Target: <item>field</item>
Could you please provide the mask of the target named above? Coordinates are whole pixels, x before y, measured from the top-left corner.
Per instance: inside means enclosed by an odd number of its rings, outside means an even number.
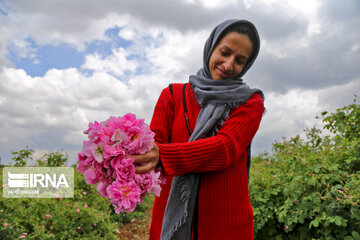
[[[98,193],[94,185],[90,185],[86,184],[83,176],[75,171],[75,193],[73,198],[54,198],[50,199],[24,198],[4,198],[2,194],[2,184],[1,188],[0,215],[0,239],[17,239],[24,236],[28,239],[124,239],[146,239],[147,233],[150,220],[151,208],[153,201],[153,197],[147,196],[142,204],[137,207],[134,212],[116,214],[108,199],[101,197]],[[2,179],[2,168],[0,175]]]

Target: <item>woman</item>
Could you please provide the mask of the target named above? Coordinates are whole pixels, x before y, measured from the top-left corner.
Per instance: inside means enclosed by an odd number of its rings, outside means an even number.
[[[245,20],[228,20],[218,25],[212,32],[204,47],[203,66],[196,75],[189,76],[189,83],[184,87],[180,84],[174,84],[163,90],[156,105],[150,127],[155,133],[155,139],[154,148],[146,154],[135,156],[136,171],[140,173],[149,171],[160,164],[163,166],[166,176],[166,182],[162,187],[161,196],[155,199],[150,230],[150,239],[231,239],[253,239],[253,211],[249,200],[248,183],[248,175],[246,167],[248,148],[259,126],[264,110],[262,91],[255,89],[251,89],[243,82],[241,78],[251,66],[258,54],[260,43],[257,31],[253,24]]]

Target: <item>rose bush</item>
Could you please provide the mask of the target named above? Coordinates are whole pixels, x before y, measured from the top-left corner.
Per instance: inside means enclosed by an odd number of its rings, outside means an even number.
[[[109,201],[98,194],[96,186],[87,184],[83,176],[76,171],[74,166],[74,198],[38,199],[30,199],[4,198],[2,194],[2,185],[0,185],[0,239],[87,239],[118,239],[117,232],[124,223],[128,223],[135,218],[140,218],[144,217],[144,211],[151,206],[154,198],[146,196],[143,203],[137,207],[133,212],[116,214]],[[53,153],[49,153],[40,158],[42,161],[41,166],[47,166],[48,161],[48,157],[57,156],[60,152]],[[14,152],[15,157],[19,156],[18,152],[29,152],[29,154],[24,154],[29,158],[33,151],[26,149],[26,150]],[[65,154],[57,159],[64,163]],[[0,168],[0,177],[2,180],[2,168]]]
[[[250,185],[250,197],[254,211],[256,239],[331,239],[360,240],[360,109],[360,105],[355,103],[342,108],[331,114],[323,112],[325,127],[323,128],[331,131],[331,136],[324,136],[321,129],[314,128],[307,131],[305,140],[298,136],[280,141],[273,144],[273,154],[264,153],[254,158],[251,170]]]

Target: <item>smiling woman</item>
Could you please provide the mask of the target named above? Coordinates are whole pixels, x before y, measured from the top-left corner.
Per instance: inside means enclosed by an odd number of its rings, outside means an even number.
[[[156,105],[150,127],[155,133],[155,139],[156,143],[151,151],[145,154],[135,156],[135,163],[141,163],[141,167],[136,167],[137,173],[146,172],[159,165],[163,166],[167,178],[160,197],[155,199],[150,230],[150,239],[236,239],[240,236],[244,239],[253,239],[253,211],[249,200],[248,181],[248,167],[247,163],[250,159],[250,144],[258,128],[264,111],[263,94],[260,90],[250,88],[243,82],[241,78],[251,66],[258,54],[260,41],[255,26],[247,20],[229,20],[219,24],[211,33],[204,47],[203,66],[196,75],[190,75],[188,84],[174,84],[163,90]]]
[[[246,35],[235,32],[230,32],[222,39],[214,50],[210,58],[209,63],[209,67],[211,75],[214,80],[231,79],[237,76],[241,73],[250,57],[252,55],[253,45],[250,40]]]

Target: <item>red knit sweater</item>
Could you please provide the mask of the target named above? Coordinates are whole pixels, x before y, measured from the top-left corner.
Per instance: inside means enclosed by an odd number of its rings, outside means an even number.
[[[160,158],[166,174],[166,183],[162,187],[161,197],[156,197],[153,208],[149,239],[154,240],[160,239],[163,217],[173,177],[192,172],[201,172],[201,179],[198,198],[198,220],[197,231],[199,240],[240,239],[253,239],[253,212],[249,198],[246,164],[247,155],[246,150],[258,129],[264,110],[263,100],[259,94],[254,94],[246,103],[230,112],[228,119],[215,136],[204,139],[188,142],[189,136],[186,126],[182,101],[182,84],[174,84],[173,96],[168,88],[163,90],[156,105],[150,127],[155,133],[155,140],[158,144],[160,152]],[[186,102],[188,111],[190,130],[193,131],[200,108],[189,83],[186,87]]]

